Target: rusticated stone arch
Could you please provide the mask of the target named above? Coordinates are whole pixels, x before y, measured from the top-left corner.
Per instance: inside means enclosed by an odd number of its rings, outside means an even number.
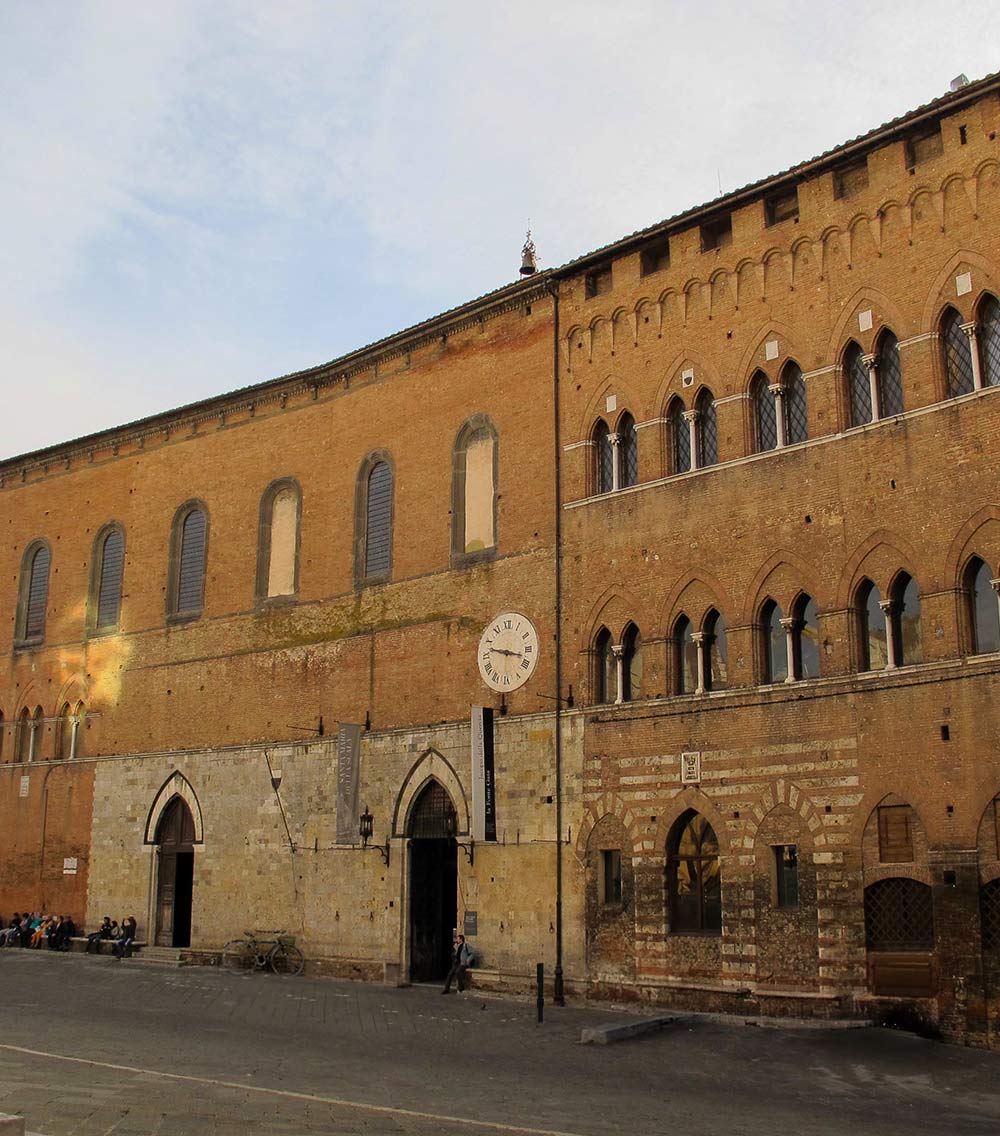
[[[827,839],[821,816],[812,803],[805,789],[788,779],[780,778],[768,787],[752,806],[742,825],[742,833],[733,841],[734,849],[749,855],[754,853],[759,830],[766,817],[776,809],[787,808],[799,818],[813,848],[818,849],[827,847]]]
[[[838,584],[836,601],[839,608],[845,608],[850,605],[857,587],[865,576],[872,580],[885,598],[888,593],[889,582],[902,567],[925,589],[930,585],[926,573],[921,572],[915,550],[911,544],[897,535],[883,529],[874,532],[857,546],[846,562]]]
[[[393,837],[403,837],[407,835],[410,813],[414,804],[429,782],[437,780],[447,792],[455,808],[459,831],[456,836],[469,835],[471,823],[468,799],[460,779],[454,767],[436,750],[428,748],[411,767],[401,785],[393,811],[391,831]]]
[[[156,795],[147,815],[144,833],[144,843],[148,845],[157,844],[157,831],[161,819],[167,808],[176,797],[182,799],[187,806],[193,819],[195,833],[194,844],[202,844],[204,837],[202,811],[198,797],[193,787],[188,780],[179,770],[175,770],[165,781]]]
[[[801,557],[787,549],[778,549],[760,568],[745,593],[739,619],[744,623],[752,621],[762,601],[769,595],[787,614],[791,609],[791,603],[800,591],[807,591],[821,609],[826,606],[821,598],[823,590],[815,569]]]
[[[623,821],[613,813],[606,813],[591,824],[583,854],[587,970],[590,981],[603,984],[634,980],[636,960],[636,923],[635,919],[636,869],[632,836]],[[619,862],[617,894],[611,891],[614,875],[606,858],[616,854]]]
[[[912,793],[906,793],[906,785],[901,785],[897,776],[891,783],[885,779],[866,793],[856,812],[850,830],[852,847],[862,847],[863,886],[892,877],[909,878],[928,885],[932,883],[928,860],[929,837],[921,813],[913,801],[919,799],[920,787],[914,783]],[[913,860],[882,863],[879,858],[878,843],[878,807],[906,804],[910,808],[913,825]],[[915,778],[919,779],[919,771],[915,769]]]
[[[665,856],[668,838],[675,823],[687,810],[694,810],[706,818],[713,829],[718,840],[720,857],[729,856],[734,850],[732,845],[731,834],[724,816],[717,805],[699,788],[689,786],[682,789],[667,801],[658,804],[658,821],[653,840],[653,852]]]
[[[626,843],[623,847],[623,855],[636,856],[642,851],[643,832],[640,821],[630,806],[616,794],[604,793],[589,805],[582,819],[575,847],[575,854],[581,863],[585,862],[592,833],[597,825],[608,817],[614,817],[620,825],[626,838]]]
[[[869,286],[862,286],[845,303],[829,340],[826,354],[828,359],[840,359],[846,342],[850,339],[856,340],[866,352],[872,351],[878,334],[886,327],[893,328],[901,339],[912,321],[907,320],[896,302],[884,293]],[[871,308],[873,313],[873,325],[871,331],[861,332],[858,325],[858,313],[866,308]]]
[[[955,295],[954,278],[965,269],[977,270],[983,275],[983,279],[974,281],[974,288],[967,298],[971,300],[980,295],[983,290],[991,290],[995,292],[1000,285],[1000,265],[980,254],[967,249],[960,249],[949,257],[935,278],[928,291],[920,321],[920,330],[927,332],[936,330],[936,319],[947,304],[958,306],[960,299]]]

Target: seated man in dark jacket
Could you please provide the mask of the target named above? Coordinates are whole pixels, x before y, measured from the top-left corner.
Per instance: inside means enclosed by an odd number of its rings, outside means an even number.
[[[137,923],[134,915],[123,919],[119,938],[113,945],[112,950],[114,955],[120,960],[128,956],[136,936],[137,928]]]
[[[99,929],[87,936],[86,952],[89,953],[93,947],[94,953],[100,953],[100,940],[111,938],[111,921],[109,916],[105,916]]]

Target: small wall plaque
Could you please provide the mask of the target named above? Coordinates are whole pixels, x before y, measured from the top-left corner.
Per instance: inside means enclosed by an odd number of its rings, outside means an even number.
[[[700,782],[700,763],[701,755],[699,750],[692,752],[685,752],[681,754],[681,780],[682,784],[695,784]]]
[[[863,332],[872,330],[873,324],[873,317],[871,309],[860,312],[858,317],[859,323],[859,330]]]
[[[20,779],[19,796],[23,798],[28,796],[30,783],[30,777],[27,775],[22,775]]]
[[[971,273],[967,272],[961,274],[956,277],[956,294],[959,296],[966,295],[972,291],[972,280]]]
[[[611,413],[615,411],[617,407],[617,396],[613,394],[606,397],[606,412]]]
[[[74,857],[68,857],[64,859],[63,873],[67,875],[75,875],[78,871],[78,858]]]
[[[765,359],[768,361],[772,361],[777,359],[779,355],[779,342],[776,340],[771,340],[766,342],[765,347]]]
[[[465,910],[463,920],[463,934],[467,937],[472,937],[477,935],[478,927],[478,911]]]

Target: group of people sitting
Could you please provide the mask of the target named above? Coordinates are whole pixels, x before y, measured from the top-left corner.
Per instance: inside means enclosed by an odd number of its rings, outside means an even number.
[[[0,929],[0,947],[47,948],[52,950],[67,951],[71,950],[71,939],[77,935],[76,925],[70,916],[15,912],[9,922]],[[119,960],[128,956],[136,937],[137,923],[134,916],[125,917],[120,924],[105,916],[98,930],[86,936],[87,940],[86,950],[99,953],[101,940],[112,940],[112,952]]]
[[[75,924],[68,915],[50,915],[38,913],[15,913],[0,932],[0,947],[17,946],[25,948],[36,948],[47,947],[53,950],[70,950],[70,939],[76,934]]]

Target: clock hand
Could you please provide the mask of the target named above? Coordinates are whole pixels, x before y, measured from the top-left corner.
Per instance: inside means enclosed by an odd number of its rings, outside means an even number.
[[[511,657],[522,657],[522,653],[503,649],[491,648],[491,652]]]

